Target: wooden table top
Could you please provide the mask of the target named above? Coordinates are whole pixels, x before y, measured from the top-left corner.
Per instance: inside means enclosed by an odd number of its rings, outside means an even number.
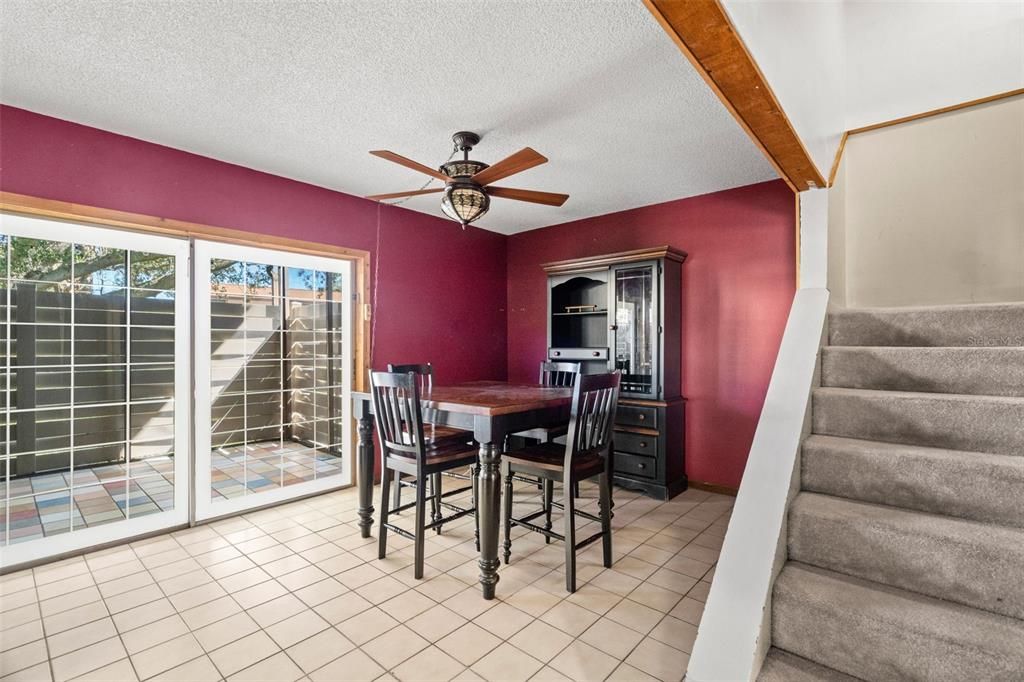
[[[487,416],[497,416],[571,404],[572,396],[572,388],[548,387],[535,384],[523,384],[487,381],[478,381],[450,386],[434,386],[430,400],[422,400],[423,406],[444,411]],[[370,399],[370,392],[353,392],[353,396],[362,399]]]

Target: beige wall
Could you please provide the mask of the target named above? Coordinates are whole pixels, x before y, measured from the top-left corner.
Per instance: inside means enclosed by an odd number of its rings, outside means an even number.
[[[894,306],[973,302],[1024,301],[1024,95],[848,137],[841,166],[829,198],[829,286],[834,304],[851,306]]]

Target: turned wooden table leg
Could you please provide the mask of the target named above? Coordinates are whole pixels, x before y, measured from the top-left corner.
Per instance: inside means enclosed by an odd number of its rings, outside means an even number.
[[[500,450],[495,443],[481,442],[479,452],[477,509],[479,515],[480,553],[479,566],[483,597],[488,600],[493,599],[495,595],[495,588],[499,578],[497,571],[499,566],[498,549],[501,492],[500,459]]]
[[[358,524],[363,538],[368,538],[373,524],[373,518],[374,508],[372,504],[372,499],[374,480],[374,449],[372,437],[373,431],[373,417],[365,413],[358,421],[358,436],[357,475],[359,502],[358,515],[359,519]]]

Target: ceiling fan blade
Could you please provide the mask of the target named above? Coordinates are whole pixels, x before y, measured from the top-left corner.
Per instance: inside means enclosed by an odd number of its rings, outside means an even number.
[[[494,164],[472,176],[471,180],[481,185],[485,185],[547,162],[549,160],[531,148],[527,147]]]
[[[371,154],[425,174],[440,180],[447,182],[450,178],[439,171],[387,150],[377,150],[368,152]]]
[[[442,192],[445,188],[434,188],[432,189],[426,189],[400,192],[366,196],[365,198],[377,201],[405,197]]]
[[[486,191],[489,195],[504,198],[541,204],[552,206],[562,206],[569,197],[567,194],[562,194],[538,191],[509,188],[489,186]]]

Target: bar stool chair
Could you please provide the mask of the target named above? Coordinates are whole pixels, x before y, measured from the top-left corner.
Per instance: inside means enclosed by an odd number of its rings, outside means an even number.
[[[511,526],[516,525],[565,543],[566,590],[571,593],[576,589],[576,552],[601,538],[603,542],[603,563],[606,568],[612,565],[611,525],[612,433],[617,408],[621,374],[617,371],[610,374],[580,375],[575,384],[566,444],[542,443],[504,454],[502,458],[502,473],[505,485],[503,504],[504,535],[504,560],[507,565],[511,555]],[[545,495],[541,509],[520,518],[512,517],[512,480],[517,474],[540,478],[547,482],[560,481],[562,485],[564,526],[564,534],[553,533],[550,520],[553,501]],[[573,490],[575,483],[599,477],[599,517],[575,508]],[[601,523],[601,531],[576,543],[576,516]],[[541,527],[531,522],[542,515],[546,516],[546,527]]]
[[[580,363],[560,362],[541,362],[539,384],[548,387],[573,387],[581,371]],[[567,435],[568,427],[567,423],[558,423],[535,428],[514,434],[515,436],[532,439],[544,443],[551,442],[556,438]]]
[[[423,415],[424,425],[424,434],[428,442],[440,445],[472,442],[472,434],[468,431],[434,423],[437,416],[437,410],[424,409]],[[388,372],[405,374],[411,372],[417,376],[421,398],[428,399],[432,394],[434,375],[434,369],[430,362],[417,364],[387,364]],[[441,488],[440,473],[430,480],[430,489],[433,521],[440,517],[440,504],[436,494]],[[393,508],[401,508],[401,491],[403,487],[414,487],[414,481],[404,479],[398,474],[393,494]],[[471,474],[462,475],[452,472],[453,476],[469,480]],[[438,526],[437,533],[441,530]]]
[[[387,533],[392,531],[414,542],[414,577],[419,580],[423,574],[424,543],[426,530],[439,528],[444,524],[476,512],[475,500],[468,509],[445,504],[456,512],[446,517],[433,518],[431,523],[426,523],[425,514],[427,481],[443,472],[472,465],[477,460],[477,448],[471,443],[454,441],[445,443],[430,441],[426,438],[421,408],[418,376],[414,373],[371,372],[371,387],[382,460],[381,507],[379,526],[379,559],[385,558],[387,550]],[[389,505],[392,479],[403,474],[412,478],[416,489],[416,501],[395,507]],[[389,514],[415,507],[414,533],[389,523]],[[432,498],[439,503],[443,498],[464,493],[473,486],[442,493],[439,486],[434,488]]]
[[[556,387],[572,387],[581,372],[581,363],[543,361],[540,365],[539,384],[543,386]],[[567,435],[568,423],[558,423],[534,428],[529,430],[512,434],[514,436],[533,440],[543,444],[553,442],[556,438]],[[535,480],[520,475],[513,478],[521,482],[537,484],[542,490],[546,506],[553,497],[553,480]],[[575,496],[579,497],[578,483],[573,492]],[[545,543],[550,544],[550,537],[545,537]]]

